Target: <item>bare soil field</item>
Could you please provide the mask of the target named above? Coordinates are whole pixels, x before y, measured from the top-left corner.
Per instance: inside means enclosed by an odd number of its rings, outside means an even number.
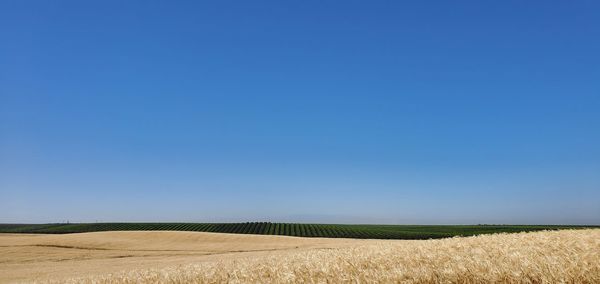
[[[587,229],[492,235],[434,240],[365,240],[310,238],[187,232],[105,232],[59,235],[0,234],[0,282],[145,283],[296,283],[382,282],[425,283],[600,283],[600,229]]]

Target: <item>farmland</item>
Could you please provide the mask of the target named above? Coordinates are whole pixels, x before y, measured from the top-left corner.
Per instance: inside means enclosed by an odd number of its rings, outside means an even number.
[[[276,223],[266,222],[248,222],[244,223],[74,223],[36,224],[0,224],[0,233],[31,233],[56,234],[114,231],[185,231],[242,234],[271,235],[306,237],[341,238],[372,239],[435,239],[459,236],[468,236],[495,233],[509,233],[578,228],[591,228],[580,226],[528,225],[432,225],[357,225],[323,224]]]
[[[600,229],[582,229],[487,235],[431,240],[379,240],[328,238],[309,238],[262,235],[192,232],[140,231],[100,232],[74,234],[0,234],[0,282],[39,283],[338,283],[580,283],[600,283]]]

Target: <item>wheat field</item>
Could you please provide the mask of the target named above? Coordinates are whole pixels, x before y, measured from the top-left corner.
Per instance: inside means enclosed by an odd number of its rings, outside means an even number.
[[[103,274],[139,269],[156,269],[200,262],[212,262],[239,258],[258,257],[263,255],[320,248],[333,248],[357,245],[370,241],[347,239],[307,238],[214,233],[157,231],[116,231],[57,235],[51,234],[0,234],[0,283],[45,281],[54,279],[61,280],[74,277]]]
[[[72,266],[71,273],[56,275],[50,273],[34,278],[12,278],[17,282],[84,283],[336,283],[579,283],[600,283],[600,229],[589,229],[510,234],[501,234],[449,239],[411,241],[328,239],[263,236],[248,236],[202,233],[162,232],[114,232],[70,235],[71,240],[60,239],[68,236],[51,236],[55,240],[45,240],[46,244],[59,243],[63,246],[95,244],[98,248],[112,248],[91,253],[101,253],[84,261],[68,260]],[[132,255],[142,250],[143,254],[130,257],[113,257],[104,262],[100,261],[102,253],[115,253],[112,249],[129,250]],[[111,267],[109,271],[95,270],[91,266],[112,262],[121,268]],[[29,267],[31,275],[50,263],[45,260]],[[181,250],[182,254],[167,256],[164,252]],[[1,269],[5,262],[0,262],[0,273],[7,271]]]

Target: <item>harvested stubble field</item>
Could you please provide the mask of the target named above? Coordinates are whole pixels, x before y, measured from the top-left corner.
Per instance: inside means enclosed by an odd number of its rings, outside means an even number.
[[[600,229],[587,229],[491,235],[433,240],[365,240],[308,238],[180,232],[108,232],[62,235],[0,235],[0,282],[10,282],[135,283],[266,283],[314,283],[364,282],[443,283],[600,283]]]

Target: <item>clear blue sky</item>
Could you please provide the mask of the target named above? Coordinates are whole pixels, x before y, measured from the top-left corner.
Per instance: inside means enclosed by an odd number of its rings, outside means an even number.
[[[119,221],[269,221],[428,224],[479,223],[600,224],[600,3],[593,1],[0,1],[0,222]]]

